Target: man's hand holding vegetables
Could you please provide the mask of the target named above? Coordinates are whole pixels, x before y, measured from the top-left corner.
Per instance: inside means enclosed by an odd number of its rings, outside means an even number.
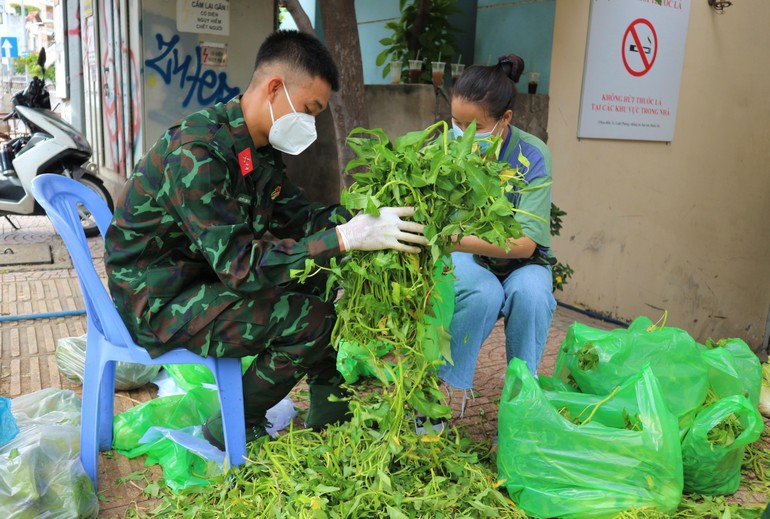
[[[244,406],[248,441],[264,435],[265,412],[283,399],[302,377],[306,375],[311,397],[306,423],[315,429],[347,418],[347,401],[329,401],[329,396],[346,397],[330,338],[336,319],[333,301],[325,296],[325,281],[317,276],[302,285],[290,273],[303,268],[308,258],[325,265],[348,250],[392,249],[414,252],[425,242],[420,225],[402,219],[412,215],[412,208],[383,208],[379,216],[358,215],[339,227],[336,218],[351,216],[345,208],[312,202],[286,176],[279,152],[298,155],[316,140],[315,117],[327,108],[332,91],[338,90],[339,74],[328,50],[315,37],[294,31],[279,31],[269,36],[259,48],[251,81],[243,94],[188,116],[167,130],[139,162],[123,188],[105,240],[105,260],[110,292],[135,341],[155,357],[180,346],[204,356],[255,357],[243,376]],[[203,424],[204,436],[224,451],[221,416],[215,414]]]
[[[391,249],[411,253],[419,253],[421,248],[408,245],[404,242],[420,245],[425,245],[429,242],[423,235],[424,225],[410,221],[402,220],[401,217],[411,217],[414,213],[414,207],[382,207],[378,216],[362,213],[355,216],[348,222],[336,228],[338,234],[344,250],[354,250],[371,251],[385,249]]]

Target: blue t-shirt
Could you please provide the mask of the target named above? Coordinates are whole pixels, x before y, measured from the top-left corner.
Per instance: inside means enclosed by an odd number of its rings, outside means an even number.
[[[510,125],[508,135],[502,147],[499,160],[508,162],[512,168],[522,174],[527,187],[510,194],[514,206],[521,211],[516,216],[524,234],[536,243],[536,249],[531,257],[518,259],[495,258],[475,255],[476,260],[487,267],[498,276],[506,276],[515,269],[527,264],[533,263],[549,266],[555,262],[550,249],[551,243],[550,222],[552,173],[551,168],[551,154],[544,142],[535,136]]]

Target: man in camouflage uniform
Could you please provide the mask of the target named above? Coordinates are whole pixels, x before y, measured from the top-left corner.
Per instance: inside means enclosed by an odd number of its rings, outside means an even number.
[[[323,283],[300,284],[290,276],[290,269],[303,269],[308,258],[324,266],[347,250],[375,250],[389,248],[416,253],[425,242],[420,224],[399,218],[413,215],[413,208],[381,208],[380,216],[357,215],[344,224],[335,226],[335,215],[350,216],[343,208],[312,203],[286,177],[278,150],[297,155],[315,140],[315,117],[326,108],[332,91],[338,89],[338,71],[326,48],[314,37],[294,31],[280,31],[267,38],[259,50],[251,82],[243,95],[190,115],[166,131],[136,167],[122,190],[105,241],[105,262],[111,294],[134,339],[155,356],[180,346],[203,356],[233,357],[256,356],[243,378],[247,440],[262,436],[266,411],[282,399],[307,374],[311,400],[306,424],[314,429],[345,418],[347,403],[329,401],[329,395],[344,396],[330,337],[336,318],[332,301],[325,299]],[[203,432],[213,444],[224,450],[221,415],[207,419]]]

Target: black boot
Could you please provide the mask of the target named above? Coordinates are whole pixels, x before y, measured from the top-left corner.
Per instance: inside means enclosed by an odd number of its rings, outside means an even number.
[[[223,422],[221,412],[218,412],[205,421],[202,427],[202,432],[205,439],[211,444],[220,450],[225,452],[225,441],[223,427]],[[246,443],[250,442],[267,435],[266,429],[263,424],[253,425],[246,423]]]
[[[338,399],[345,399],[350,396],[350,392],[340,386],[322,385],[309,385],[310,397],[310,405],[305,426],[317,431],[321,429],[328,424],[347,422],[351,417],[347,400],[341,400],[330,401],[328,398],[332,396]]]

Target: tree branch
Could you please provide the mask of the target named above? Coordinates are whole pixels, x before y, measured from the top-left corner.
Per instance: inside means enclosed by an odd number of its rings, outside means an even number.
[[[309,18],[299,2],[299,0],[284,0],[283,3],[286,8],[291,15],[297,26],[300,31],[305,33],[316,34],[315,30],[312,25]]]
[[[419,37],[424,31],[429,19],[432,5],[432,0],[419,0],[415,17],[411,26],[405,30],[405,35],[408,49],[414,52],[420,49]]]

